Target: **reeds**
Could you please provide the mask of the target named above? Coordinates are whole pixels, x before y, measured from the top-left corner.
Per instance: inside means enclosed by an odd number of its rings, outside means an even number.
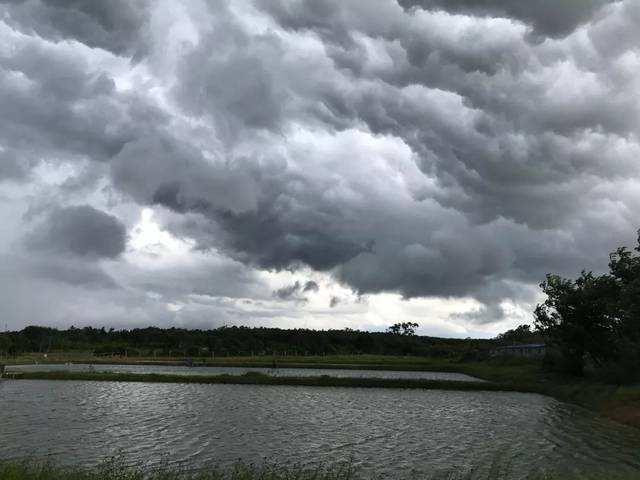
[[[196,471],[168,466],[152,468],[131,467],[125,465],[120,459],[110,459],[93,468],[63,467],[50,462],[27,461],[13,462],[0,462],[0,480],[7,480],[350,480],[354,478],[354,470],[350,464],[342,465],[331,468],[303,468],[299,466],[282,466],[267,463],[260,465],[256,465],[239,462],[229,468],[223,468],[213,467]]]

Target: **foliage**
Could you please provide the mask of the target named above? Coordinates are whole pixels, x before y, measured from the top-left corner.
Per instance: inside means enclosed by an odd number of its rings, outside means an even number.
[[[238,462],[230,468],[223,469],[216,467],[194,471],[164,466],[155,469],[128,467],[120,458],[114,458],[105,461],[93,468],[64,467],[48,462],[31,461],[13,462],[0,462],[0,479],[5,480],[259,480],[348,480],[353,478],[354,470],[350,464],[338,465],[332,468],[319,467],[306,469],[299,466],[291,466],[287,467],[274,464],[255,465]]]
[[[389,327],[388,327],[387,331],[392,334],[397,335],[401,335],[410,336],[415,335],[415,329],[420,325],[412,322],[403,322],[401,323],[397,323]]]
[[[229,356],[278,356],[371,355],[408,355],[438,357],[458,357],[471,351],[490,350],[492,343],[486,340],[447,339],[414,335],[414,330],[417,325],[409,322],[399,324],[398,334],[381,332],[369,332],[353,330],[319,330],[235,327],[223,327],[211,330],[163,329],[153,327],[125,330],[108,330],[89,327],[64,330],[30,325],[21,331],[0,334],[0,350],[13,356],[26,352],[38,352],[43,353],[81,351],[90,352],[98,356],[157,357],[198,357],[217,358]]]
[[[537,331],[532,331],[530,325],[524,324],[498,335],[496,338],[497,342],[502,345],[522,344],[535,343],[540,343],[544,341],[544,337]]]
[[[535,309],[536,326],[539,331],[546,335],[555,351],[551,353],[551,365],[572,374],[582,375],[586,365],[590,366],[602,374],[606,372],[610,380],[630,381],[637,377],[640,363],[640,257],[622,246],[610,256],[610,273],[597,276],[590,272],[583,272],[576,280],[566,279],[556,275],[549,275],[540,286],[548,298]],[[635,252],[640,252],[640,238]]]
[[[276,464],[255,465],[238,462],[230,468],[210,468],[193,471],[163,466],[153,469],[145,469],[137,467],[127,467],[120,459],[111,459],[93,468],[62,467],[49,462],[28,461],[16,462],[0,462],[0,478],[4,480],[349,480],[357,478],[365,479],[374,477],[360,475],[351,464],[340,464],[329,467],[304,468],[300,466],[283,466]],[[483,473],[473,470],[454,470],[419,476],[410,472],[400,472],[392,477],[397,479],[428,480],[504,480],[511,478],[509,465],[504,467],[500,464],[494,464],[487,472]],[[637,478],[635,474],[628,474],[611,472],[601,473],[593,472],[589,474],[579,473],[533,473],[525,477],[529,480],[629,480]]]

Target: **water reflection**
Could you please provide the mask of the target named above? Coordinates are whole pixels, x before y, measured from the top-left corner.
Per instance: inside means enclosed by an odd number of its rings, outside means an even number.
[[[2,428],[0,458],[49,455],[68,463],[91,464],[122,450],[128,461],[155,464],[164,459],[193,466],[233,463],[238,458],[259,463],[265,457],[283,462],[308,464],[341,462],[351,458],[365,473],[385,474],[403,472],[432,473],[450,468],[487,470],[498,454],[511,471],[511,478],[521,478],[535,470],[548,468],[581,471],[602,469],[640,472],[640,433],[596,417],[589,412],[539,395],[498,392],[469,392],[223,385],[158,384],[97,382],[5,381],[0,390],[0,424]]]
[[[222,374],[241,375],[249,371],[258,372],[279,376],[313,376],[328,375],[336,377],[385,378],[445,380],[468,381],[482,381],[482,380],[468,375],[451,372],[435,372],[364,370],[336,369],[306,368],[254,368],[232,367],[196,367],[152,365],[100,365],[78,364],[40,364],[36,365],[19,365],[6,367],[9,372],[32,371],[69,371],[73,372],[96,371],[168,374],[195,375],[218,375]]]

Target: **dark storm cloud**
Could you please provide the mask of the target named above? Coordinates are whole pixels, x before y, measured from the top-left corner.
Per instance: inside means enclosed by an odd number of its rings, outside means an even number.
[[[315,225],[311,222],[302,224],[288,221],[286,216],[280,217],[280,212],[276,205],[267,205],[267,207],[254,213],[237,215],[227,212],[218,218],[227,233],[227,245],[234,250],[241,251],[252,255],[255,263],[264,268],[284,268],[298,263],[307,265],[318,270],[328,270],[347,261],[366,250],[366,246],[344,236],[325,232],[321,225]],[[289,212],[294,215],[302,212]]]
[[[46,217],[26,238],[26,243],[29,248],[36,250],[63,253],[84,257],[107,258],[115,258],[124,251],[126,240],[126,228],[117,218],[90,206],[85,205],[53,209]]]
[[[569,34],[579,26],[593,20],[595,14],[603,7],[620,0],[560,0],[556,1],[536,0],[521,2],[506,0],[399,0],[398,4],[406,10],[419,9],[430,11],[441,10],[454,14],[461,14],[473,16],[500,17],[516,20],[532,27],[536,35],[541,36],[560,37]],[[354,2],[341,2],[334,0],[292,0],[268,0],[255,3],[279,20],[280,24],[288,28],[310,30],[316,32],[325,39],[344,45],[352,44],[354,34],[374,26],[387,36],[393,29],[396,15],[387,15],[394,10],[391,2],[374,0],[365,5]],[[358,11],[357,18],[344,16],[345,10]],[[356,29],[349,28],[350,24],[344,20],[349,20]]]
[[[246,158],[232,164],[210,162],[198,150],[178,140],[167,137],[155,139],[151,138],[129,143],[112,161],[112,177],[115,185],[143,203],[161,205],[180,213],[197,212],[220,227],[215,229],[215,237],[230,254],[242,253],[237,257],[264,268],[285,268],[296,263],[305,264],[320,270],[330,269],[368,249],[367,241],[360,242],[331,229],[329,213],[336,214],[337,210],[327,212],[328,206],[316,209],[314,205],[297,205],[296,192],[302,187],[309,189],[309,202],[320,193],[309,179],[275,168],[259,167]]]
[[[0,181],[10,179],[15,180],[19,180],[23,179],[27,176],[30,169],[29,166],[29,162],[17,156],[14,151],[0,151]]]
[[[203,212],[222,212],[247,211],[255,208],[259,191],[256,174],[250,167],[230,165],[223,162],[212,162],[206,159],[200,150],[185,142],[175,138],[167,132],[157,131],[137,140],[128,143],[111,162],[111,176],[115,185],[143,204],[159,204],[181,213],[190,211]]]
[[[54,41],[67,40],[75,40],[91,47],[103,48],[118,54],[139,55],[143,54],[142,45],[139,41],[142,27],[148,19],[147,0],[115,0],[105,1],[61,0],[3,0],[0,4],[0,9],[4,8],[8,24],[28,34],[33,32],[40,36]]]
[[[321,93],[334,115],[336,125],[363,120],[375,132],[400,136],[420,154],[422,168],[429,174],[435,173],[447,188],[437,194],[440,203],[465,211],[474,221],[487,222],[503,216],[536,228],[557,227],[580,208],[579,193],[586,185],[572,182],[586,173],[605,179],[635,173],[637,168],[627,155],[603,161],[638,126],[638,105],[626,78],[614,86],[604,79],[610,75],[606,64],[609,52],[617,47],[612,34],[598,34],[604,31],[630,32],[637,23],[637,5],[629,2],[619,12],[622,21],[599,22],[591,30],[594,45],[603,55],[601,64],[571,58],[568,52],[551,46],[531,47],[513,25],[501,23],[473,26],[458,41],[443,42],[436,32],[432,35],[416,26],[440,28],[444,36],[448,30],[437,22],[447,21],[454,25],[456,21],[446,17],[430,24],[422,11],[400,19],[389,14],[391,29],[368,23],[361,30],[399,43],[381,43],[381,49],[394,63],[379,73],[389,84],[373,84]],[[347,3],[339,12],[332,10],[333,22],[327,21],[326,29],[336,29],[339,36],[345,22],[357,23],[352,5]],[[354,72],[362,77],[373,76],[361,65]],[[565,91],[572,89],[577,101],[567,101]],[[367,50],[358,53],[361,64],[367,63]],[[545,78],[553,69],[561,77]],[[476,63],[483,60],[491,69]],[[582,142],[587,148],[574,148]],[[299,7],[308,3],[293,2]],[[413,54],[415,49],[423,59]]]
[[[278,289],[273,292],[274,296],[282,300],[288,300],[294,298],[299,299],[298,295],[300,292],[302,287],[299,281],[294,282],[296,283]]]
[[[82,261],[56,258],[41,258],[39,259],[32,259],[23,265],[23,270],[35,278],[43,279],[89,289],[114,289],[119,287],[114,279],[95,264]]]
[[[255,298],[268,298],[269,293],[252,270],[239,263],[229,259],[213,258],[203,256],[193,263],[183,263],[163,267],[157,266],[152,272],[135,266],[129,266],[121,271],[123,283],[145,291],[160,295],[167,300],[174,301],[186,297],[195,295],[210,298],[218,297],[233,298],[240,298],[248,296]]]
[[[532,26],[538,35],[557,37],[569,34],[578,26],[590,21],[595,13],[602,7],[618,0],[534,0],[528,1],[492,0],[398,0],[404,8],[420,7],[426,9],[442,9],[454,13],[462,13],[472,15],[483,15],[502,16],[516,19]]]
[[[306,302],[307,300],[304,294],[307,293],[314,293],[319,291],[319,285],[314,281],[308,281],[302,284],[299,280],[292,284],[273,291],[273,295],[280,300],[292,300]]]
[[[26,1],[5,3],[3,37],[13,48],[0,48],[0,157],[0,178],[26,181],[39,161],[99,161],[108,177],[79,176],[76,184],[58,195],[84,191],[79,183],[104,181],[116,193],[141,205],[162,206],[176,214],[167,228],[179,238],[194,239],[198,252],[216,251],[246,265],[269,270],[294,269],[302,265],[328,272],[358,293],[397,292],[404,296],[474,297],[484,306],[461,321],[487,322],[504,317],[503,299],[531,303],[531,289],[549,270],[571,275],[583,268],[603,269],[607,251],[632,238],[640,201],[637,194],[640,114],[637,85],[640,3],[597,0],[549,2],[511,2],[496,0],[353,1],[309,0],[246,2],[184,2],[168,13],[161,4]],[[55,210],[29,237],[31,247],[105,258],[117,257],[124,248],[124,234],[115,218],[86,211]],[[163,283],[129,271],[137,283],[168,296],[178,282],[166,272]],[[273,292],[283,300],[316,290],[300,283]],[[111,234],[73,237],[88,223]],[[173,22],[183,22],[168,35],[164,29]],[[135,64],[116,56],[137,57]],[[195,274],[194,285],[206,279]]]
[[[311,280],[306,282],[305,283],[302,289],[303,292],[318,292],[320,287],[317,283],[318,282],[312,281]]]
[[[264,51],[239,48],[233,55],[222,58],[210,56],[204,60],[200,54],[185,58],[184,69],[189,70],[176,91],[183,103],[190,111],[198,114],[209,113],[219,121],[226,123],[229,131],[239,127],[276,129],[280,122],[282,113],[282,105],[286,103],[286,95],[279,87],[277,77],[264,66],[264,55],[282,55],[275,44]],[[193,96],[194,91],[198,92],[198,96]]]
[[[390,2],[379,2],[378,8],[364,13],[357,2],[301,2],[258,3],[281,27],[305,35],[316,35],[327,47],[326,53],[342,70],[328,68],[321,57],[299,65],[281,57],[288,47],[280,37],[244,35],[242,42],[225,42],[223,48],[254,57],[260,69],[250,68],[241,89],[262,93],[271,118],[280,126],[286,113],[294,121],[319,121],[339,130],[365,125],[374,133],[401,138],[418,154],[417,163],[426,175],[436,178],[440,187],[431,193],[413,192],[416,200],[429,197],[435,201],[404,205],[391,212],[383,199],[370,198],[368,209],[346,201],[334,206],[323,199],[321,178],[293,178],[284,174],[259,182],[261,189],[256,209],[213,216],[232,251],[241,252],[262,267],[282,268],[299,261],[317,269],[336,268],[337,276],[360,292],[400,291],[403,295],[475,296],[494,303],[505,296],[519,297],[513,289],[499,288],[504,277],[529,284],[551,269],[572,273],[580,263],[600,267],[587,243],[573,235],[589,235],[587,225],[597,228],[598,219],[580,219],[586,202],[596,204],[599,198],[583,194],[598,186],[598,179],[610,181],[638,173],[631,154],[638,145],[625,139],[638,126],[638,107],[627,79],[610,77],[607,53],[616,47],[603,20],[592,17],[605,2],[558,5],[553,21],[532,8],[493,3],[477,6],[462,2],[446,10],[482,17],[458,19],[429,9],[404,11]],[[186,89],[176,98],[190,106],[189,94],[219,83],[217,54],[204,48],[193,50],[182,73]],[[560,37],[592,19],[590,34],[598,55],[583,53],[568,43],[531,44],[528,30],[516,22],[532,25],[537,34]],[[251,122],[251,109],[220,90],[208,90],[213,98],[198,102],[201,112],[219,112],[220,100],[241,109],[232,113],[251,129],[277,125]],[[604,14],[624,18],[617,30],[633,28],[635,7],[629,2],[616,11]],[[276,110],[269,107],[272,98],[274,77],[280,90],[289,92]],[[370,65],[372,54],[387,56],[387,64],[376,71]],[[567,101],[566,88],[582,89],[575,101]],[[613,227],[623,238],[629,225],[622,221]],[[289,191],[294,181],[305,184],[304,191]],[[389,214],[387,223],[369,220]],[[569,235],[553,230],[565,227],[573,232]],[[588,250],[574,250],[576,243],[586,245]],[[419,209],[411,214],[400,213],[405,208]],[[462,23],[460,35],[449,33]],[[499,308],[494,304],[487,311],[495,315]],[[360,186],[359,194],[375,194]],[[195,65],[205,66],[196,75]],[[363,37],[376,44],[363,44]]]
[[[113,79],[106,72],[93,70],[88,63],[71,48],[58,48],[31,39],[16,43],[11,50],[0,51],[0,102],[2,109],[0,120],[0,145],[20,153],[19,157],[88,157],[94,160],[105,161],[120,151],[126,142],[141,134],[147,122],[153,121],[160,125],[163,120],[153,114],[153,108],[148,108],[134,95],[120,95],[116,93]]]

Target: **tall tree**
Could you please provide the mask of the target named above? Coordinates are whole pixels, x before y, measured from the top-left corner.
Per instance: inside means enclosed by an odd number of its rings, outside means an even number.
[[[597,365],[601,365],[614,356],[616,320],[610,313],[612,304],[617,296],[617,286],[613,277],[608,275],[596,276],[591,272],[584,272],[574,281],[555,275],[547,275],[546,281],[540,285],[547,297],[545,301],[535,309],[535,326],[548,337],[550,345],[558,350],[561,356],[563,369],[573,374],[582,375],[586,360],[590,360]]]
[[[614,314],[617,326],[616,349],[620,366],[626,375],[640,377],[638,370],[640,366],[640,241],[640,232],[639,230],[638,243],[633,252],[622,246],[610,255],[610,261],[609,265],[612,276],[615,280],[617,287],[617,295]]]

